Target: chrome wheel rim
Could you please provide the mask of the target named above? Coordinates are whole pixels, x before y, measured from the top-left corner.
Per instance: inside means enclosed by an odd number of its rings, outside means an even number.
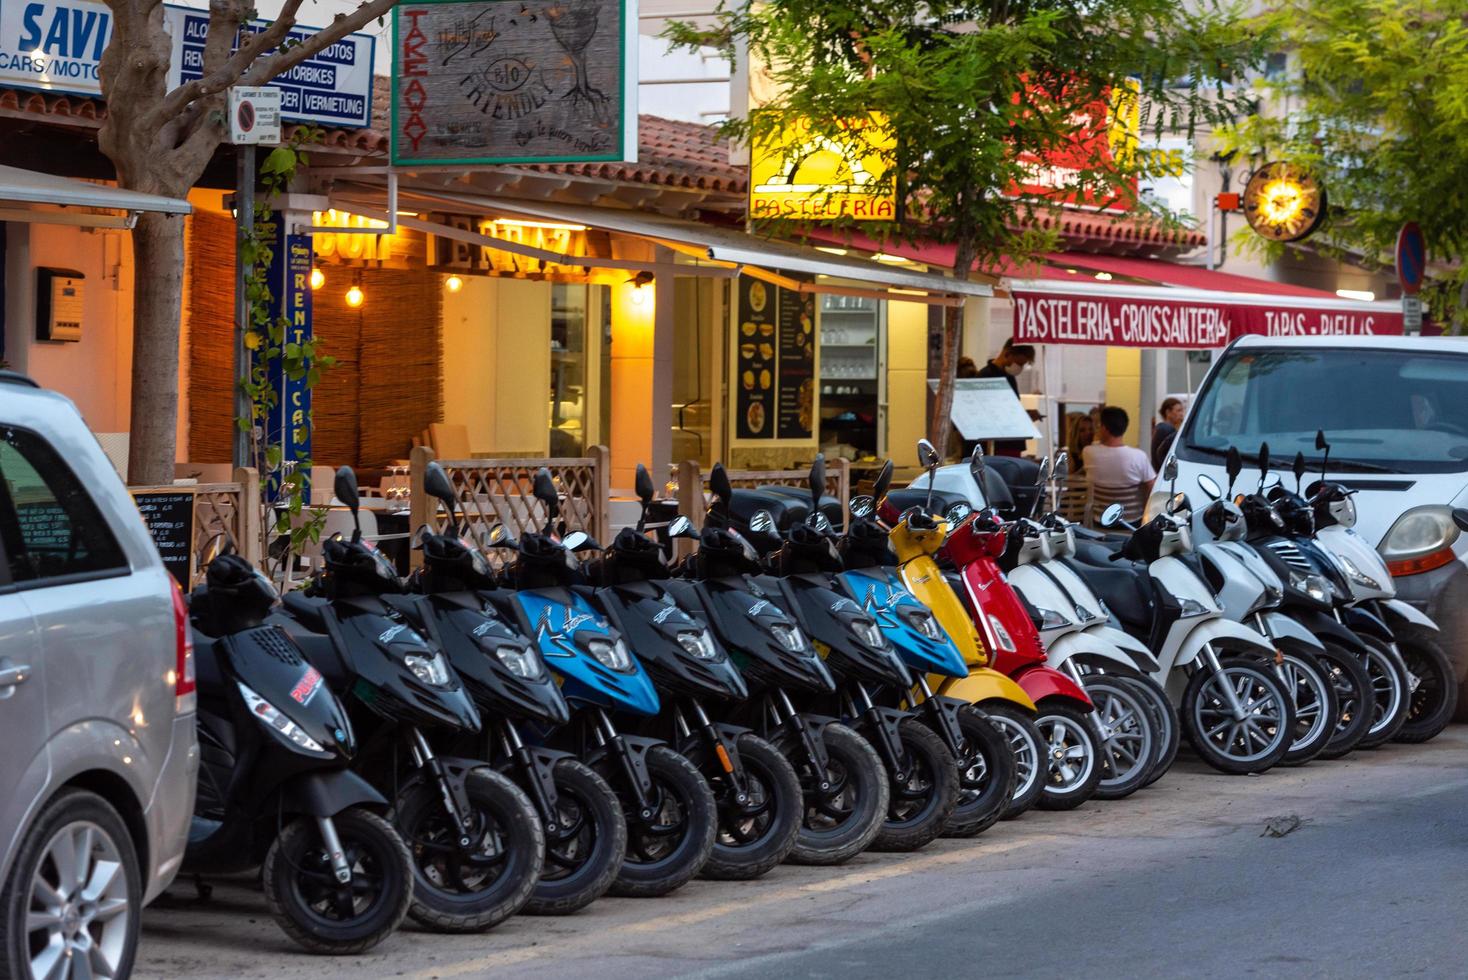
[[[1368,735],[1375,735],[1389,726],[1401,710],[1403,694],[1398,676],[1385,654],[1373,648],[1368,652],[1367,669],[1370,677],[1374,702],[1373,708],[1372,723],[1368,730]]]
[[[1250,762],[1267,757],[1278,748],[1280,740],[1286,736],[1282,722],[1285,714],[1278,690],[1264,681],[1265,676],[1251,667],[1226,667],[1209,677],[1192,707],[1195,725],[1212,748],[1228,758],[1241,762]],[[1243,710],[1244,718],[1235,718],[1224,685],[1231,686]]]
[[[1294,707],[1296,720],[1291,745],[1291,749],[1302,749],[1311,745],[1326,734],[1325,730],[1329,721],[1327,710],[1328,697],[1324,689],[1324,680],[1318,673],[1296,658],[1286,654],[1284,661],[1276,667],[1276,674],[1290,696]]]
[[[25,924],[32,975],[39,980],[55,978],[116,977],[126,951],[131,915],[126,872],[118,845],[103,828],[89,821],[79,821],[62,826],[47,843],[31,881]]]
[[[1153,749],[1152,730],[1147,723],[1145,706],[1128,692],[1108,685],[1094,685],[1087,688],[1104,736],[1102,748],[1111,775],[1103,775],[1103,784],[1121,784],[1135,777],[1150,765]]]
[[[1045,740],[1047,767],[1046,792],[1064,793],[1084,784],[1089,779],[1096,764],[1094,746],[1081,726],[1068,717],[1057,715],[1050,715],[1037,718],[1037,724]]]
[[[1016,784],[1011,799],[1019,799],[1032,789],[1038,776],[1040,747],[1036,745],[1024,727],[1000,714],[989,715],[989,720],[999,729],[1009,743],[1016,762]]]

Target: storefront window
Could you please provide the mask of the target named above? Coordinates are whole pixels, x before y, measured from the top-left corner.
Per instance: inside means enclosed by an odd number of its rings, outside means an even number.
[[[883,331],[881,304],[872,298],[829,295],[821,296],[820,330],[821,342],[820,357],[821,401],[820,443],[827,454],[853,459],[877,455]]]
[[[714,378],[717,346],[715,324],[725,323],[726,281],[706,278],[680,276],[675,281],[676,320],[672,418],[672,461],[696,460],[705,469],[714,461],[713,426],[715,393],[719,390]]]
[[[552,457],[580,457],[603,436],[607,388],[606,359],[609,353],[610,310],[607,287],[557,283],[552,286],[550,422],[549,452]]]

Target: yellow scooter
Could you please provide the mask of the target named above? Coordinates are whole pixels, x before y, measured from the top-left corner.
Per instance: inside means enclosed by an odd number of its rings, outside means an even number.
[[[927,680],[935,692],[977,705],[1009,741],[1016,760],[1016,786],[1004,818],[1013,818],[1034,806],[1044,791],[1044,776],[1049,766],[1048,745],[1034,720],[1037,715],[1036,705],[1015,680],[988,666],[990,660],[969,611],[952,588],[935,558],[951,529],[948,521],[916,508],[900,514],[888,503],[881,514],[891,528],[890,539],[906,589],[927,606],[962,653],[971,670],[967,677],[956,678],[933,674]],[[919,456],[925,467],[935,465],[939,458],[933,446],[926,439],[919,442]]]

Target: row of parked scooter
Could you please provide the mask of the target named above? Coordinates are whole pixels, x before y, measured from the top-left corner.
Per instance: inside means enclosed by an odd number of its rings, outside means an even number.
[[[1200,481],[1209,501],[1197,514],[1175,486],[1161,511],[1127,535],[1082,531],[1055,512],[1067,464],[982,457],[946,468],[926,441],[918,449],[927,471],[908,489],[890,489],[891,466],[847,508],[826,495],[825,463],[817,457],[807,493],[797,488],[734,489],[720,466],[711,475],[712,504],[699,531],[637,471],[643,518],[605,547],[559,522],[559,494],[547,470],[533,480],[545,521],[541,532],[472,539],[446,472],[431,463],[424,487],[445,509],[444,530],[420,529],[421,567],[406,580],[359,532],[324,542],[324,572],[284,598],[224,541],[189,600],[200,697],[201,778],[185,870],[200,876],[259,868],[271,915],[305,949],[338,955],[370,949],[409,916],[426,928],[451,932],[486,930],[516,913],[571,914],[604,895],[665,896],[694,878],[753,879],[783,862],[836,865],[866,850],[913,851],[941,836],[969,837],[1035,806],[1057,810],[1133,794],[1168,771],[1184,733],[1200,758],[1226,773],[1256,773],[1395,739],[1425,741],[1451,718],[1457,689],[1428,619],[1394,598],[1386,566],[1354,534],[1350,491],[1321,477],[1306,494],[1281,488],[1263,447],[1258,487],[1233,497],[1242,462],[1230,452],[1228,489]],[[356,478],[346,467],[336,475],[335,496],[357,512]],[[1124,527],[1116,507],[1100,523]]]

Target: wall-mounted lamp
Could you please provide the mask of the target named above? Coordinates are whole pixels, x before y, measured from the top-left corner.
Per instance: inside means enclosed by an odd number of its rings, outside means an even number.
[[[310,271],[309,282],[312,290],[319,290],[325,283],[325,277],[322,271],[317,267],[313,266]]]
[[[655,278],[654,273],[644,269],[626,281],[633,286],[631,297],[632,304],[641,306],[645,301],[645,294],[644,287],[652,283]]]
[[[457,293],[463,288],[463,282],[462,278],[456,275],[451,275],[444,281],[444,286],[449,293]]]

